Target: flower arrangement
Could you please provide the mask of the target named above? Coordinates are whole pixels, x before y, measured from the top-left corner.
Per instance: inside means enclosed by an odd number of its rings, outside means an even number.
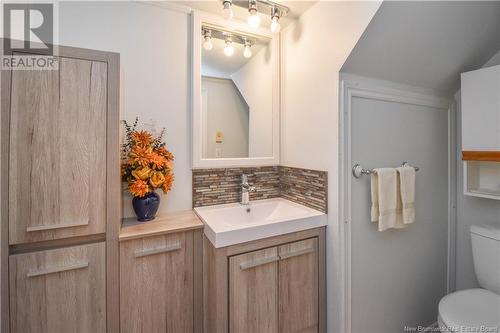
[[[149,131],[137,131],[138,119],[137,117],[132,125],[123,120],[126,133],[125,141],[122,145],[122,150],[121,171],[122,181],[128,183],[128,190],[134,197],[142,197],[160,188],[165,193],[170,192],[174,178],[172,162],[175,158],[165,147],[166,143],[162,141],[165,129],[162,129],[159,136],[154,136]]]

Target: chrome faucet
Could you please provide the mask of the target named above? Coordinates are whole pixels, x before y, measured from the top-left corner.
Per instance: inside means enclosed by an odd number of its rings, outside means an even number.
[[[244,205],[248,205],[250,202],[249,193],[251,192],[255,192],[256,188],[250,184],[248,182],[248,176],[244,174],[242,175],[241,192],[241,204]]]

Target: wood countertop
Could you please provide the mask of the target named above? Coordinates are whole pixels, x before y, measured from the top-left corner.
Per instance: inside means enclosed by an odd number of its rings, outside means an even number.
[[[146,237],[165,234],[181,232],[197,229],[202,229],[205,225],[191,209],[187,211],[182,211],[178,212],[161,214],[152,221],[146,222],[140,222],[135,219],[137,218],[128,218],[122,219],[122,223],[119,235],[119,240],[122,241]]]

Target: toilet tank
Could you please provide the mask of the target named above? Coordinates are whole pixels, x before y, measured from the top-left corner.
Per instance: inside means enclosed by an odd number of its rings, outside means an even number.
[[[470,229],[475,273],[480,286],[495,293],[500,294],[500,225],[492,225],[484,224],[482,225],[472,225]]]

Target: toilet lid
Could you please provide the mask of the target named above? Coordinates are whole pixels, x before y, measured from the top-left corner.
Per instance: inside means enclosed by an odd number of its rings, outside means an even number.
[[[444,323],[450,330],[460,332],[465,331],[469,328],[473,329],[482,327],[486,328],[494,328],[498,329],[500,326],[500,295],[484,289],[470,289],[453,293],[446,296],[439,302],[439,314]]]

